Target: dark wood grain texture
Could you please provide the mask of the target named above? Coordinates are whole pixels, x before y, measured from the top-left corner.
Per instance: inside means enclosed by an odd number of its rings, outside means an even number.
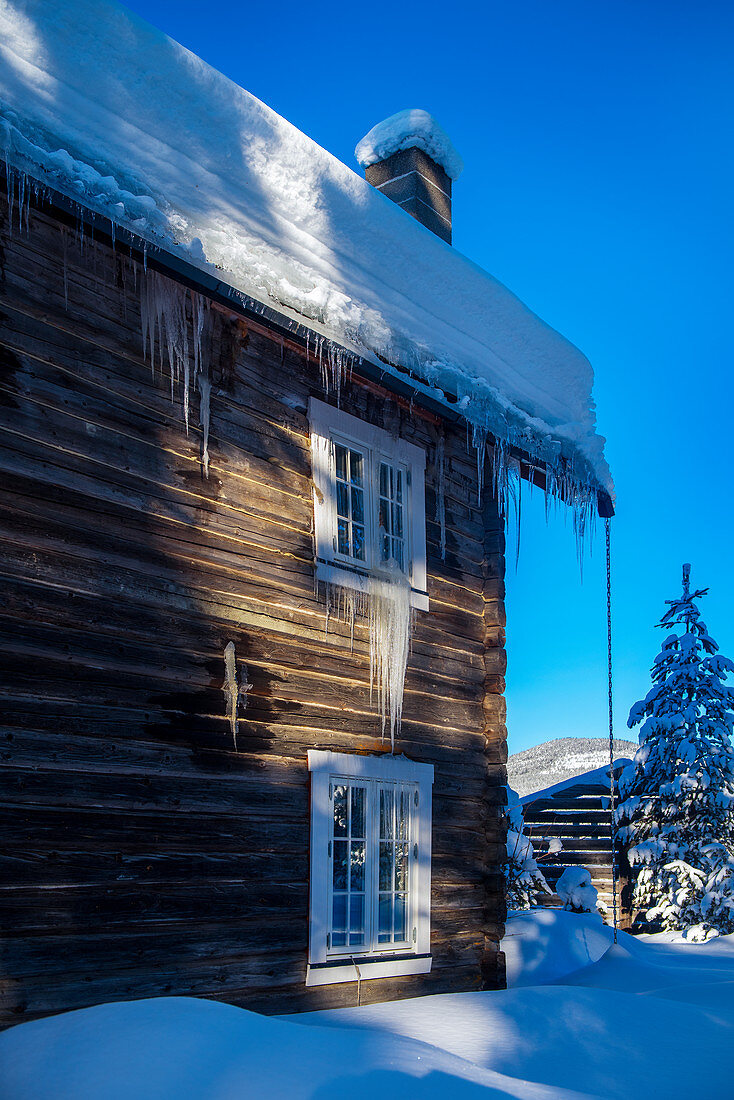
[[[4,818],[0,868],[0,1025],[103,1001],[169,994],[208,996],[272,1013],[355,1003],[353,985],[306,989],[309,813],[308,748],[385,752],[369,689],[369,641],[365,626],[333,622],[326,634],[324,597],[314,590],[308,398],[325,398],[317,360],[267,328],[215,310],[209,351],[212,380],[209,479],[202,475],[198,398],[193,394],[189,434],[168,382],[142,355],[139,264],[86,234],[84,249],[51,210],[31,208],[28,232],[8,234],[7,208],[0,198],[0,686],[0,809]],[[428,993],[502,986],[504,795],[506,752],[504,689],[504,533],[494,500],[478,501],[476,463],[463,427],[412,413],[409,405],[353,378],[341,393],[344,410],[394,431],[427,451],[428,613],[418,613],[406,683],[404,721],[397,751],[435,765],[431,974],[361,983],[363,1002]],[[235,751],[222,695],[224,645],[231,640],[252,684]],[[446,442],[446,557],[441,557],[435,460],[440,431]]]

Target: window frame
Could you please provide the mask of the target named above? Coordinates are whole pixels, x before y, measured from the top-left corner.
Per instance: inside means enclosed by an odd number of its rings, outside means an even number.
[[[311,825],[309,931],[309,952],[306,985],[318,985],[354,981],[357,977],[368,978],[424,973],[431,970],[430,934],[431,837],[433,766],[389,754],[363,756],[312,749],[307,752],[311,778]],[[340,779],[368,785],[373,794],[364,811],[378,817],[375,805],[380,784],[408,785],[417,792],[417,803],[410,814],[410,846],[417,845],[417,854],[410,850],[410,904],[407,920],[407,941],[379,945],[374,934],[375,946],[327,946],[327,937],[332,931],[331,909],[333,872],[332,830],[333,822],[333,789]],[[376,872],[373,868],[370,889],[365,898],[365,907],[375,911],[380,892]]]
[[[367,592],[369,576],[389,576],[389,571],[380,564],[379,529],[380,486],[379,484],[380,462],[404,469],[403,536],[412,607],[428,611],[425,504],[425,476],[426,454],[424,449],[310,396],[309,406],[314,496],[314,536],[317,579]],[[365,553],[364,562],[337,550],[337,500],[335,458],[335,443],[360,452],[364,455]]]

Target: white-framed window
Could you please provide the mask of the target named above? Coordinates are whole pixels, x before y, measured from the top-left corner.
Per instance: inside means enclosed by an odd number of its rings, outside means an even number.
[[[311,776],[311,850],[309,955],[307,985],[333,984],[343,981],[429,972],[431,967],[430,938],[431,807],[434,766],[391,755],[363,756],[309,749],[308,759]]]
[[[426,563],[425,500],[425,450],[316,399],[310,397],[309,406],[313,468],[315,532],[317,579],[365,590],[368,575],[388,575],[397,569],[409,579],[412,605],[420,609],[428,610]]]

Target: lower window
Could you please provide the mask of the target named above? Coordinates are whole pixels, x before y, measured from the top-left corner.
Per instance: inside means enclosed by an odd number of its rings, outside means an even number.
[[[312,779],[310,948],[307,984],[326,984],[363,978],[425,972],[430,969],[430,901],[431,791],[434,767],[391,755],[357,756],[310,749],[308,756]]]

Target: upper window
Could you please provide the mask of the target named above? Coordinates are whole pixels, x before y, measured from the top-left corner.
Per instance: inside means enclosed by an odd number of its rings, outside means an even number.
[[[309,404],[315,495],[315,535],[318,578],[358,589],[363,588],[365,576],[399,570],[410,581],[413,606],[427,610],[424,477],[426,453],[420,448],[311,397]]]
[[[389,755],[366,757],[310,749],[308,756],[312,779],[310,948],[307,984],[324,984],[373,977],[425,972],[430,969],[430,875],[432,766]]]

